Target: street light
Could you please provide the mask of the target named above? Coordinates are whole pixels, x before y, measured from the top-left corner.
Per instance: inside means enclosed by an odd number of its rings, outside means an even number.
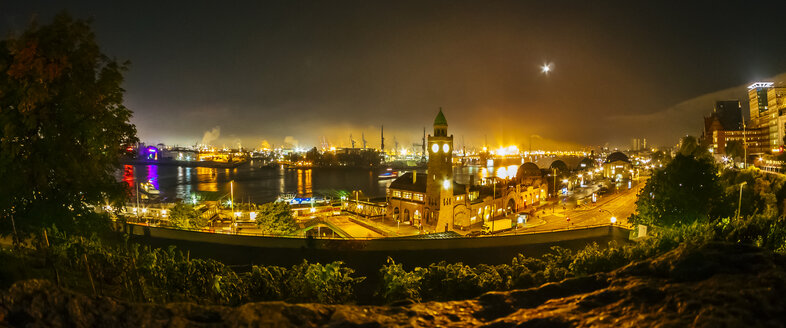
[[[739,218],[741,211],[741,201],[743,189],[743,186],[747,184],[747,182],[745,181],[741,183],[740,184],[740,192],[738,204],[738,210],[736,214],[736,219],[740,219]]]
[[[604,212],[604,211],[610,214],[611,215],[610,219],[611,225],[616,224],[617,218],[614,216],[615,215],[608,210],[606,210],[601,208],[600,207],[599,212]]]

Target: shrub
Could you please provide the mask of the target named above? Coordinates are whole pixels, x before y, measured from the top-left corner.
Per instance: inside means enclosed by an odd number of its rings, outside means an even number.
[[[357,284],[363,281],[366,277],[360,277],[354,278],[350,276],[354,273],[353,269],[343,266],[343,262],[339,261],[333,262],[326,265],[317,264],[310,264],[304,260],[301,264],[293,266],[288,274],[285,284],[291,294],[287,295],[287,300],[303,302],[310,301],[314,301],[327,304],[344,303],[348,302],[354,298],[354,289]]]
[[[585,275],[600,272],[610,271],[624,265],[630,261],[623,248],[619,247],[613,242],[606,248],[601,248],[594,242],[576,253],[573,260],[569,266],[569,270],[572,275]]]
[[[408,272],[404,270],[402,264],[396,264],[392,258],[388,257],[387,264],[380,269],[381,281],[381,288],[377,295],[382,297],[388,303],[399,300],[406,300],[421,301],[421,282],[426,270],[419,268]]]
[[[244,274],[243,279],[246,283],[248,290],[248,296],[250,301],[284,300],[284,292],[282,284],[286,279],[287,269],[279,266],[253,266],[250,272]]]

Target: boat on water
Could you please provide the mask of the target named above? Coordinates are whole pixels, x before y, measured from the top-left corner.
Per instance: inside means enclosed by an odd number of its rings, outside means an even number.
[[[139,191],[149,196],[157,196],[161,193],[160,192],[159,190],[155,188],[151,181],[149,181],[144,183],[140,183],[140,186]]]
[[[324,197],[320,196],[304,197],[300,197],[296,194],[290,193],[288,194],[283,194],[278,197],[277,201],[286,203],[290,205],[315,204],[326,204],[330,202],[330,200]]]
[[[398,177],[400,172],[391,168],[387,168],[386,170],[378,175],[378,179],[383,180],[390,179],[394,179]]]

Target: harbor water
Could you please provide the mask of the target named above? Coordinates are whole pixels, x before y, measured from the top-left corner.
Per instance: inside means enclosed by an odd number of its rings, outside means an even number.
[[[228,196],[232,188],[236,202],[249,202],[258,203],[271,202],[283,195],[297,195],[303,197],[318,196],[335,197],[342,194],[350,195],[355,191],[361,191],[363,196],[372,198],[385,196],[387,187],[393,180],[377,178],[381,170],[350,168],[291,168],[263,166],[261,162],[252,160],[248,164],[233,168],[184,167],[169,165],[126,165],[117,174],[117,179],[128,184],[133,192],[135,182],[149,182],[160,191],[160,200],[170,202],[179,199],[190,199],[193,195],[212,194],[214,198]],[[488,167],[472,166],[454,167],[455,180],[460,183],[467,183],[472,175],[476,176],[475,183],[480,183],[482,179],[492,176],[503,178],[515,177],[518,165]]]

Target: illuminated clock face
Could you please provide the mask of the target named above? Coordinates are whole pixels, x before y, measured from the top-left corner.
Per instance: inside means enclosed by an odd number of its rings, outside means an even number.
[[[433,144],[431,148],[434,153],[438,152],[439,150],[439,145],[435,143],[436,144]]]
[[[448,153],[450,149],[449,145],[447,144],[443,144],[443,152]]]

